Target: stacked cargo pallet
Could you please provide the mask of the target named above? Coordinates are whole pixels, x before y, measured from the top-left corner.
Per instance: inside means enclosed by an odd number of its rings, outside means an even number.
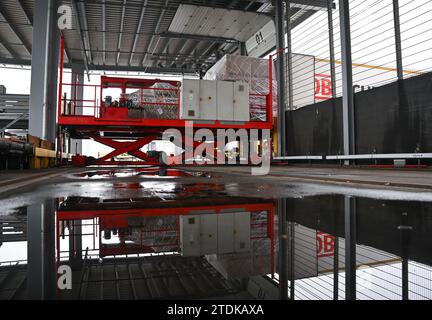
[[[30,160],[30,169],[37,169],[48,168],[54,166],[56,162],[57,155],[55,149],[55,145],[52,143],[34,136],[27,134],[27,143],[34,145],[34,151],[32,156]]]

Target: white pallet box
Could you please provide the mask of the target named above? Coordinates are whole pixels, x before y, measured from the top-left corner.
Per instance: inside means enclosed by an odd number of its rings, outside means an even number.
[[[250,121],[249,98],[249,85],[247,82],[239,81],[234,82],[234,110],[233,121]]]
[[[208,80],[200,80],[200,99],[199,108],[200,119],[205,120],[217,120],[217,82]]]
[[[193,120],[200,120],[200,81],[198,80],[184,79],[182,84],[181,93],[180,119]]]
[[[234,91],[233,82],[225,81],[217,81],[217,120],[224,121],[233,121],[234,117],[234,107],[233,103],[234,99]]]

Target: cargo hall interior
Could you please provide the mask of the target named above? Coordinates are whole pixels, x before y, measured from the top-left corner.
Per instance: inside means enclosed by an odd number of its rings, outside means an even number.
[[[0,5],[0,300],[432,300],[432,77],[432,0],[357,1],[353,0],[1,0]]]

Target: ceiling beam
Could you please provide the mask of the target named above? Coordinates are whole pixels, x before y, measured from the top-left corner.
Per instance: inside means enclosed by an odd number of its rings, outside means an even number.
[[[126,7],[127,0],[123,0],[122,13],[121,12],[120,26],[120,30],[118,39],[117,54],[116,61],[116,65],[118,65],[120,56],[121,45],[123,33]]]
[[[89,64],[87,50],[82,30],[81,20],[80,17],[77,4],[77,0],[72,0],[73,9],[75,13],[76,22],[77,26],[77,29],[79,36],[81,44],[81,53],[82,55],[85,68],[86,69],[88,78],[89,78]]]
[[[216,1],[212,1],[211,3],[206,3],[206,1],[202,1],[203,4],[197,4],[197,0],[182,0],[180,4],[194,5],[202,7],[214,8],[219,9],[227,9],[226,5],[220,4],[216,4]],[[149,9],[158,10],[164,9],[169,10],[175,11],[178,9],[179,3],[169,3],[164,5],[160,4],[148,3],[145,7]],[[106,0],[106,5],[114,7],[121,7],[123,3],[116,0]],[[84,2],[89,5],[94,5],[99,6],[103,0],[76,0],[79,2]],[[137,8],[137,7],[141,8],[143,6],[136,1],[128,3],[128,7],[133,7]],[[262,0],[258,2],[264,3],[268,3],[271,1],[264,1]],[[269,15],[265,13],[259,13],[257,14]],[[326,0],[319,0],[324,1]]]
[[[200,59],[196,57],[192,56],[185,57],[181,57],[170,55],[172,56],[163,56],[153,57],[149,58],[152,60],[161,61],[172,61],[173,58],[179,58],[179,61],[180,59],[182,64],[183,64],[187,61],[188,62],[210,63],[212,63],[215,61],[209,61],[209,59],[214,60],[214,58],[208,57]]]
[[[197,74],[195,70],[178,68],[154,67],[147,67],[144,72],[142,66],[101,66],[93,65],[90,70],[101,71],[108,71],[141,72],[152,74],[188,74],[195,75]]]
[[[84,2],[80,2],[80,6],[82,19],[82,26],[84,31],[83,36],[84,34],[84,39],[86,47],[89,49],[90,49],[88,53],[89,56],[88,57],[89,62],[92,63],[93,60],[91,50],[91,45],[89,37],[88,27],[88,23],[86,10],[86,6]]]
[[[2,38],[1,33],[0,35],[0,43],[9,54],[9,55],[15,59],[16,58],[19,56],[17,52]]]
[[[136,32],[134,36],[133,44],[131,50],[129,61],[129,63],[127,64],[131,65],[132,63],[133,58],[137,45],[140,34],[140,33],[146,10],[146,5],[147,7],[148,0],[144,0],[143,5],[141,9],[140,17],[139,22],[137,26]]]
[[[30,13],[25,6],[23,0],[16,0],[21,9],[26,17],[26,20],[27,18],[29,24],[33,25],[33,18]]]
[[[186,44],[189,42],[187,41],[189,40],[185,39],[182,44],[180,48],[180,49],[177,50],[178,53],[174,59],[175,60],[171,63],[171,67],[175,66],[180,57],[179,56],[186,46]]]
[[[146,69],[146,73],[159,74],[184,74],[195,75],[197,74],[196,70],[179,68],[170,68],[162,67],[164,68],[156,67],[149,67]],[[143,72],[143,68],[140,66],[109,66],[95,65],[91,65],[89,71],[103,71],[136,72]],[[16,65],[25,66],[31,66],[31,60],[21,59],[16,59],[0,58],[0,64]],[[67,63],[64,67],[68,69],[72,68],[71,67],[71,63]]]
[[[0,14],[8,24],[8,25],[11,30],[17,37],[21,42],[28,53],[30,56],[32,52],[32,48],[30,42],[26,40],[22,33],[18,30],[14,24],[12,24],[10,16],[9,16],[4,7],[0,6]]]
[[[233,0],[233,2],[232,0],[228,6],[228,8],[232,9],[233,8],[241,1],[239,0]]]
[[[311,10],[323,10],[323,9],[327,10],[328,6],[328,4],[327,0],[290,0],[290,3],[291,7],[297,8],[301,8]],[[335,4],[333,2],[333,8],[336,8]]]
[[[165,0],[165,5],[162,10],[159,16],[159,18],[155,27],[154,32],[155,33],[157,33],[160,27],[160,25],[165,14],[167,5],[168,5],[168,0]],[[150,50],[154,41],[155,37],[153,36],[152,35],[149,43],[145,51],[146,51]],[[148,53],[146,53],[146,55],[145,53],[142,61],[141,64],[143,67],[146,59],[147,59]]]
[[[23,66],[31,66],[31,60],[26,59],[14,58],[11,59],[9,58],[0,57],[0,64],[16,65]]]
[[[245,11],[249,10],[249,8],[257,1],[255,0],[251,0],[253,1],[249,1],[249,3],[244,9]]]
[[[202,41],[208,41],[222,43],[238,43],[238,41],[234,39],[230,38],[218,37],[202,35],[189,34],[170,32],[164,32],[159,34],[159,36],[163,38],[182,39],[188,39]]]

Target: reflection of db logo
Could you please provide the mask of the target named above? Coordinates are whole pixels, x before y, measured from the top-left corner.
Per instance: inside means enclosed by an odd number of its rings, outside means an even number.
[[[334,248],[335,240],[334,236],[321,232],[317,232],[317,254],[318,258],[333,256],[334,254]]]

